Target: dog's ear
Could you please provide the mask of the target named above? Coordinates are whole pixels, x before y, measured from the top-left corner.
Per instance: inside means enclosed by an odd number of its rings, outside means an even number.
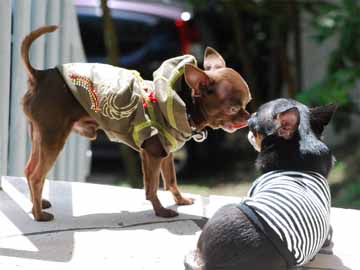
[[[204,54],[204,70],[215,70],[220,68],[224,68],[226,65],[225,61],[221,55],[214,49],[210,47],[207,47]]]
[[[333,104],[329,104],[329,105],[314,107],[315,108],[310,108],[310,123],[311,127],[316,134],[321,135],[323,131],[325,126],[329,123],[335,112],[337,108],[337,105]]]
[[[192,96],[197,97],[201,96],[201,90],[202,88],[206,88],[208,87],[210,83],[210,79],[206,73],[195,66],[191,64],[186,64],[185,67],[185,80],[188,85],[193,91]]]
[[[283,138],[287,140],[291,139],[297,130],[300,122],[300,115],[299,110],[295,107],[294,107],[280,113],[276,116],[275,122],[276,121],[278,127],[276,131],[278,136]]]

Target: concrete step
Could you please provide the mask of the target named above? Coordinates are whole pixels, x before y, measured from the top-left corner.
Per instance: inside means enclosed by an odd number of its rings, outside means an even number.
[[[44,198],[51,200],[53,207],[48,210],[56,216],[54,221],[41,223],[33,221],[30,211],[31,207],[26,179],[15,177],[2,177],[2,191],[0,191],[0,269],[77,269],[101,267],[105,269],[161,269],[184,270],[183,260],[186,253],[195,248],[202,227],[208,218],[220,207],[229,203],[237,203],[240,199],[236,197],[220,196],[202,197],[198,195],[186,194],[196,199],[195,204],[190,206],[175,206],[170,192],[159,191],[159,198],[164,205],[176,210],[180,213],[179,217],[168,219],[155,217],[150,203],[145,201],[144,190],[75,182],[47,181],[44,190]],[[315,260],[302,269],[351,269],[356,270],[360,269],[358,244],[360,240],[360,211],[332,208],[332,223],[334,231],[333,244],[330,249],[322,250]]]

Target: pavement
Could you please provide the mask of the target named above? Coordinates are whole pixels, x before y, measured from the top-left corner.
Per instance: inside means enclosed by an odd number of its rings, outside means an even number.
[[[175,206],[170,192],[158,191],[159,197],[163,204],[181,213],[178,217],[170,219],[155,217],[150,203],[145,201],[144,190],[85,183],[54,181],[47,181],[44,190],[44,198],[51,200],[53,207],[48,210],[56,216],[52,222],[35,222],[30,213],[31,206],[27,184],[23,178],[13,177],[2,177],[2,190],[0,190],[0,269],[56,269],[107,269],[136,270],[140,269],[155,270],[169,269],[176,270],[184,270],[183,261],[185,254],[194,249],[202,228],[206,221],[222,205],[239,202],[240,197],[216,196],[203,197],[191,194],[186,195],[196,199],[195,204],[190,206]],[[314,261],[298,269],[360,270],[360,211],[347,209],[333,208],[331,219],[334,232],[332,245],[327,249],[321,250]]]

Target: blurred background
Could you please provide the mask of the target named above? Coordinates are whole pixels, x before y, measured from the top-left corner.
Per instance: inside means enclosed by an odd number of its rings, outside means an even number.
[[[325,140],[332,148],[337,161],[330,178],[334,206],[360,208],[360,21],[360,0],[319,1],[229,0],[183,0],[122,1],[112,0],[75,0],[81,36],[88,62],[102,62],[138,70],[145,79],[152,79],[152,73],[166,59],[182,54],[193,54],[202,66],[203,52],[206,46],[212,46],[223,55],[228,66],[240,72],[249,85],[254,99],[249,106],[249,111],[255,111],[257,107],[267,101],[280,97],[294,98],[310,106],[334,103],[338,104],[339,108],[331,124],[326,130]],[[209,131],[208,139],[201,144],[190,140],[176,155],[176,163],[180,188],[184,192],[239,196],[245,195],[248,188],[257,175],[254,166],[255,152],[247,141],[247,129],[231,134],[220,131]],[[123,145],[110,143],[102,133],[91,145],[92,157],[90,174],[86,181],[142,188],[140,160],[135,152]]]

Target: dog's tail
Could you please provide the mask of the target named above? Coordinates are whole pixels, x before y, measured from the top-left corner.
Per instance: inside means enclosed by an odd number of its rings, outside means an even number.
[[[199,257],[201,257],[198,250],[195,250],[191,251],[185,256],[184,261],[185,270],[199,270],[203,269],[204,265],[201,258]]]
[[[50,25],[52,26],[47,26],[41,27],[38,29],[32,32],[24,38],[24,39],[21,46],[21,53],[23,62],[30,81],[34,82],[36,78],[36,69],[33,68],[30,63],[29,56],[29,50],[32,43],[35,40],[42,35],[46,33],[53,32],[59,27],[55,25]]]

